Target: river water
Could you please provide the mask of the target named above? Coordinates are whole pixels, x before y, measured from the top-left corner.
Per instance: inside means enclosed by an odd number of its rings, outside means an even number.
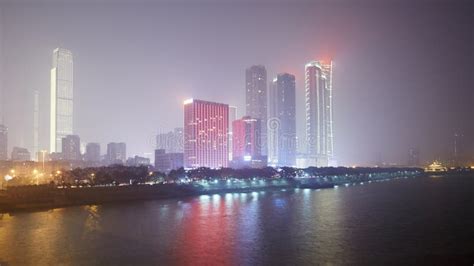
[[[474,177],[449,176],[445,177],[418,177],[329,189],[316,190],[300,189],[272,192],[234,193],[178,199],[73,207],[45,211],[3,214],[0,220],[0,265],[224,265],[304,265],[325,264],[338,265],[435,264],[454,265],[458,264],[474,265]]]

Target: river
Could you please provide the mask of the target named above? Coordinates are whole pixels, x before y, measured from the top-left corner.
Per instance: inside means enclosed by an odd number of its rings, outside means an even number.
[[[233,193],[176,199],[71,207],[44,211],[4,214],[0,216],[0,265],[210,265],[311,265],[318,264],[347,265],[458,264],[472,265],[474,261],[474,177],[446,176],[408,178],[382,182],[375,182],[322,190],[296,189],[269,192]]]

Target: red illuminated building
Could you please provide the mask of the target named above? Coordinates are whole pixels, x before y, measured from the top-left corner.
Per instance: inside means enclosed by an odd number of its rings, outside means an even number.
[[[259,119],[251,118],[250,116],[246,116],[241,119],[233,121],[232,125],[233,129],[233,154],[232,167],[236,168],[251,167],[266,167],[267,157],[262,155],[261,130],[261,124]]]
[[[227,104],[217,103],[193,99],[189,99],[184,102],[184,167],[189,168],[205,167],[214,168],[228,167],[228,130],[229,126],[228,117],[229,108]]]
[[[239,159],[248,159],[253,157],[260,156],[261,150],[259,141],[260,135],[260,124],[257,119],[251,118],[250,116],[246,116],[241,119],[233,121],[232,125],[233,129],[233,157]]]

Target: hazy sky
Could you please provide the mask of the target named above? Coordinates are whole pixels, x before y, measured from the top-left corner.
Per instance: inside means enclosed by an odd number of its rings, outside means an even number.
[[[237,105],[239,115],[244,115],[245,99],[245,68],[253,64],[266,65],[270,81],[279,71],[296,74],[298,130],[300,138],[304,138],[304,63],[314,59],[334,58],[334,108],[335,152],[339,162],[346,165],[372,163],[380,153],[384,161],[405,163],[409,147],[419,147],[423,161],[449,156],[455,131],[464,133],[464,145],[474,153],[474,20],[474,5],[469,1],[325,1],[167,1],[88,1],[23,1],[0,1],[0,30],[1,72],[3,95],[1,105],[5,124],[9,127],[9,146],[24,146],[31,149],[33,140],[33,90],[40,91],[40,147],[49,148],[49,94],[52,51],[57,47],[67,48],[74,53],[74,130],[84,142],[101,142],[103,153],[107,142],[126,141],[128,156],[154,151],[155,133],[183,125],[182,100],[191,97]]]

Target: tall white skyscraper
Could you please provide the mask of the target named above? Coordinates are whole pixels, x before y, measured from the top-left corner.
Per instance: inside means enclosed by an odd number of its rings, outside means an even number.
[[[61,152],[62,148],[62,138],[73,134],[73,56],[70,50],[58,48],[53,51],[53,59],[51,73],[51,100],[50,133],[50,152]]]
[[[305,92],[306,126],[306,139],[309,158],[308,166],[325,166],[334,165],[333,142],[333,121],[332,98],[332,74],[333,64],[331,60],[328,64],[318,61],[312,61],[305,65]]]

